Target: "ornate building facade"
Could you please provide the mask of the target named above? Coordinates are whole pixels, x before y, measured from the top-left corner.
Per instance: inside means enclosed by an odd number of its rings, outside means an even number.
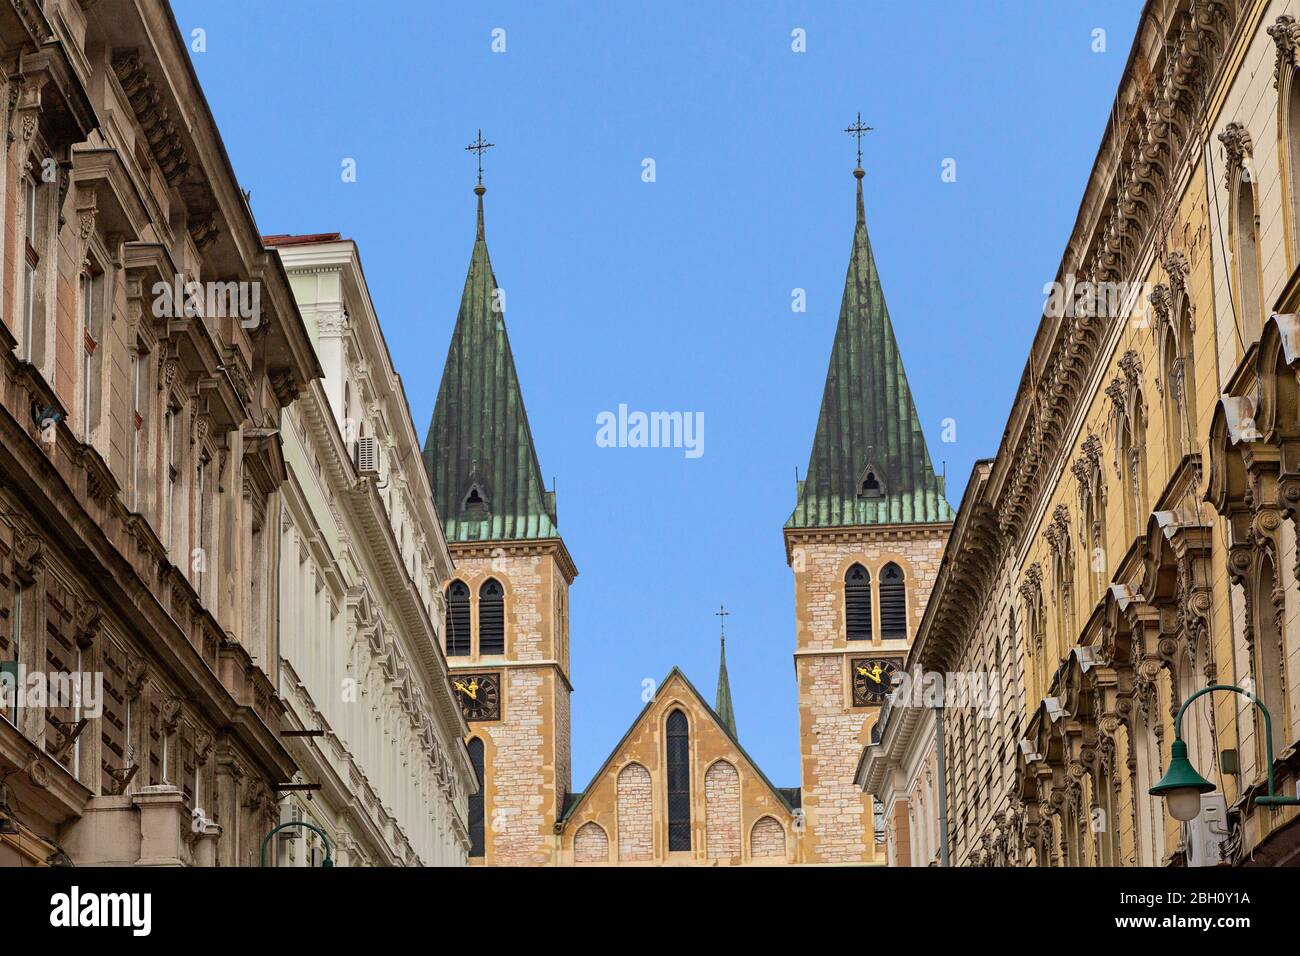
[[[277,526],[285,471],[279,434],[283,411],[320,371],[278,257],[264,248],[190,64],[186,47],[164,2],[14,2],[0,3],[2,159],[0,169],[0,663],[8,690],[0,704],[0,864],[257,865],[261,838],[276,821],[276,788],[292,779],[295,763],[279,737],[286,710],[278,692]]]
[[[441,582],[452,575],[452,561],[434,505],[402,385],[393,365],[369,294],[356,244],[335,234],[267,237],[280,256],[324,373],[286,412],[282,434],[287,475],[280,518],[281,694],[287,704],[286,724],[296,735],[287,740],[305,782],[319,784],[318,791],[291,793],[281,806],[281,818],[309,821],[327,832],[338,865],[454,865],[466,862],[468,799],[476,784],[463,739],[468,730],[451,688],[443,652]],[[315,832],[292,828],[282,832],[282,865],[313,865],[323,852]]]
[[[1116,103],[996,458],[976,467],[909,663],[914,671],[992,675],[999,720],[982,719],[972,706],[948,710],[943,731],[948,842],[955,865],[1204,865],[1293,862],[1300,844],[1295,808],[1259,806],[1267,775],[1263,713],[1248,696],[1218,692],[1193,701],[1180,728],[1193,765],[1216,786],[1195,821],[1179,825],[1148,791],[1168,769],[1178,709],[1195,691],[1213,683],[1244,687],[1271,711],[1277,792],[1295,793],[1300,715],[1289,677],[1300,664],[1300,569],[1294,519],[1300,484],[1296,449],[1298,371],[1296,189],[1300,176],[1296,3],[1217,0],[1149,0]],[[903,755],[885,748],[865,759],[890,764]]]
[[[456,569],[445,585],[445,651],[470,728],[467,744],[481,787],[470,806],[471,862],[486,865],[685,865],[880,864],[875,806],[854,783],[856,764],[894,669],[901,663],[926,603],[953,514],[929,458],[889,317],[866,228],[859,168],[854,241],[810,464],[784,535],[796,592],[795,666],[801,746],[801,787],[775,787],[740,745],[724,658],[712,707],[677,668],[653,688],[645,706],[584,790],[574,792],[571,782],[569,588],[578,572],[559,533],[555,497],[543,485],[484,234],[482,185],[478,186],[478,234],[423,456]]]

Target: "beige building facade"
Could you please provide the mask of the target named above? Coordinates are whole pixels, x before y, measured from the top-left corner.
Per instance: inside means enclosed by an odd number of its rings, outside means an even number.
[[[276,821],[276,791],[296,770],[280,736],[286,709],[278,693],[277,521],[285,472],[279,433],[283,411],[320,372],[278,258],[263,246],[189,62],[188,52],[165,3],[0,3],[3,159],[0,163],[0,554],[0,664],[10,687],[0,706],[0,865],[258,865],[261,839]]]

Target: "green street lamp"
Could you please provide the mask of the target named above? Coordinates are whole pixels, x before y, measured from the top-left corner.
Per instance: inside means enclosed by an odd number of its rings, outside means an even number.
[[[1175,738],[1172,744],[1170,765],[1164,777],[1148,791],[1150,795],[1165,798],[1170,815],[1175,819],[1185,822],[1193,819],[1200,813],[1200,794],[1215,791],[1215,786],[1196,771],[1187,756],[1187,747],[1181,736],[1182,718],[1189,705],[1200,696],[1217,691],[1227,691],[1241,694],[1258,707],[1264,715],[1267,770],[1267,795],[1254,797],[1255,804],[1269,806],[1300,805],[1300,798],[1278,795],[1275,789],[1271,715],[1266,707],[1252,694],[1235,685],[1211,685],[1194,693],[1182,704],[1175,718]]]
[[[325,857],[321,864],[321,868],[333,868],[334,864],[332,859],[329,838],[322,829],[310,823],[303,821],[290,821],[274,827],[264,838],[261,844],[261,867],[267,867],[267,847],[272,837],[280,831],[290,827],[303,827],[314,831],[321,836],[325,849]]]

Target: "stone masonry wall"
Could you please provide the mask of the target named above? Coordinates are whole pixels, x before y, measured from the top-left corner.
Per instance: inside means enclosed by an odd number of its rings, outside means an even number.
[[[739,776],[735,767],[726,761],[719,761],[710,766],[705,777],[706,836],[707,855],[709,859],[730,859],[739,857],[741,852],[740,825],[741,808]]]
[[[552,633],[554,577],[563,578],[550,555],[513,554],[506,545],[469,548],[452,547],[458,578],[465,580],[470,587],[474,638],[471,657],[450,659],[453,669],[501,674],[501,720],[472,723],[471,732],[488,737],[491,743],[485,769],[485,862],[491,865],[541,865],[551,862],[554,842],[553,828],[569,783],[569,691],[554,659],[557,637]],[[506,592],[506,656],[481,657],[478,653],[478,589],[490,576],[501,582]]]
[[[608,863],[609,851],[609,844],[607,834],[599,825],[593,822],[589,822],[580,828],[575,837],[574,854],[575,863]]]
[[[889,655],[901,660],[920,620],[941,560],[949,526],[906,526],[894,529],[846,529],[843,533],[792,536],[792,567],[795,572],[796,610],[796,669],[799,697],[802,781],[805,822],[800,859],[804,862],[864,862],[874,858],[872,799],[853,783],[857,765],[878,708],[853,707],[848,657]],[[857,560],[869,570],[873,586],[873,641],[845,640],[843,585],[844,572]],[[881,569],[890,561],[897,563],[905,573],[908,615],[908,640],[881,642],[877,585]]]
[[[750,852],[752,859],[776,857],[784,858],[786,853],[784,829],[778,821],[771,817],[763,817],[753,827],[750,837]]]
[[[653,816],[651,775],[645,767],[639,764],[630,764],[619,773],[617,785],[618,857],[620,862],[649,861],[653,855],[652,835],[653,829]]]

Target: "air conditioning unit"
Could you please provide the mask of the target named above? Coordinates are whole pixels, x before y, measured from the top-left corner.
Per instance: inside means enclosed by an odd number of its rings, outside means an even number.
[[[1201,813],[1186,824],[1186,861],[1188,866],[1214,866],[1222,863],[1221,848],[1229,835],[1226,800],[1220,792],[1201,794]]]
[[[293,822],[300,822],[302,818],[302,809],[295,803],[290,801],[280,805],[280,823],[285,824]],[[296,827],[289,827],[279,832],[278,837],[282,843],[296,843],[302,832],[302,828]]]
[[[380,455],[378,438],[374,436],[366,436],[358,439],[356,445],[356,466],[360,475],[364,477],[378,477],[380,473]]]

